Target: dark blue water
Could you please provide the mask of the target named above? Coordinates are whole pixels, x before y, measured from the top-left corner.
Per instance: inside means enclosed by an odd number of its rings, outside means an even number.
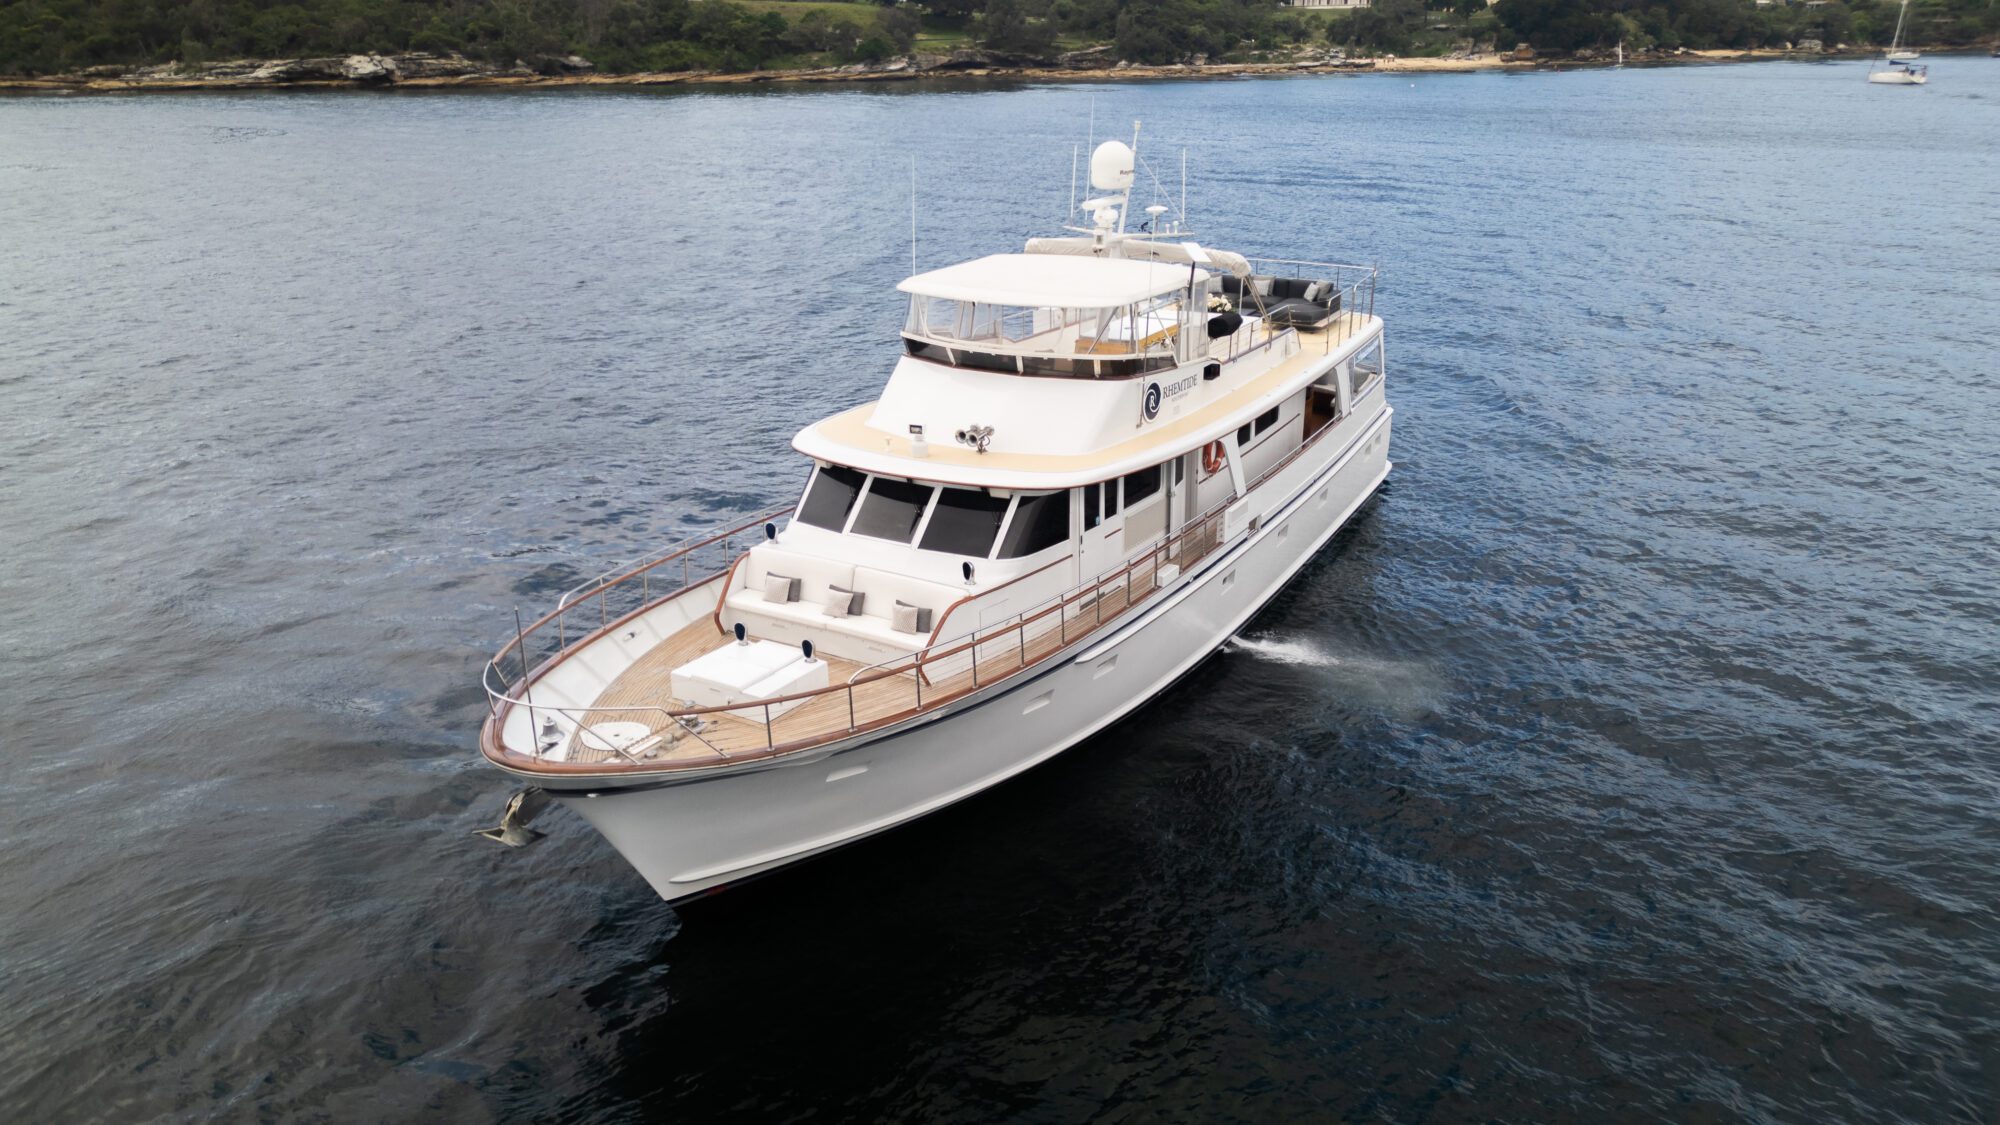
[[[1462,1120],[1991,1120],[2000,1115],[2000,617],[1992,593],[2000,561],[2000,61],[1942,58],[1926,90],[1868,87],[1858,64],[1135,85],[677,93],[39,98],[0,101],[0,714],[8,768],[0,844],[0,1098],[11,1119],[265,1119]],[[1188,148],[1192,213],[1209,241],[1254,253],[1381,262],[1397,426],[1393,483],[1247,634],[1151,708],[1029,776],[926,822],[678,914],[567,813],[526,853],[476,841],[511,787],[476,760],[477,668],[524,611],[617,558],[796,490],[795,428],[872,395],[888,369],[908,262],[909,161],[920,156],[920,261],[929,268],[1052,230],[1093,103],[1100,137],[1140,117],[1170,195]]]

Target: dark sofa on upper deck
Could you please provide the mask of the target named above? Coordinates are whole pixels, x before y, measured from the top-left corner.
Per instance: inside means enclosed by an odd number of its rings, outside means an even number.
[[[1325,325],[1341,307],[1340,294],[1331,282],[1299,278],[1253,276],[1246,280],[1225,274],[1221,278],[1222,293],[1241,313],[1257,315],[1261,296],[1262,313],[1273,325],[1314,328]],[[1255,297],[1248,291],[1255,287]]]

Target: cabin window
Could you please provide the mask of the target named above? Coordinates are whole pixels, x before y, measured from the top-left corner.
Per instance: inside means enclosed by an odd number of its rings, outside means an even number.
[[[857,470],[838,465],[823,465],[818,469],[801,503],[797,518],[806,524],[836,531],[842,530],[865,481],[865,475]]]
[[[1085,530],[1095,529],[1100,521],[1100,487],[1097,483],[1082,487],[1081,491],[1083,496],[1083,525]]]
[[[1119,510],[1119,484],[1115,480],[1102,483],[1106,520],[1117,514]]]
[[[1124,502],[1128,509],[1142,502],[1157,493],[1161,486],[1161,470],[1158,465],[1128,475],[1123,478]]]
[[[852,533],[903,543],[910,542],[935,489],[927,484],[891,478],[874,477],[853,523]]]
[[[1248,445],[1252,436],[1252,425],[1247,423],[1238,429],[1236,436],[1236,443],[1240,448]]]
[[[1254,433],[1260,435],[1264,433],[1278,422],[1280,415],[1280,407],[1275,406],[1258,416],[1254,421]]]
[[[999,532],[1009,501],[983,492],[957,488],[943,488],[918,546],[922,549],[980,558],[987,557]]]
[[[1004,535],[998,554],[999,558],[1015,558],[1032,555],[1069,539],[1070,492],[1064,491],[1021,497],[1016,501],[1015,511]]]
[[[1381,377],[1383,373],[1382,342],[1378,339],[1355,356],[1351,363],[1350,386],[1351,394],[1358,396],[1362,390]]]
[[[1184,484],[1185,478],[1187,457],[1183,456],[1175,458],[1172,462],[1173,468],[1173,484],[1178,485]]]

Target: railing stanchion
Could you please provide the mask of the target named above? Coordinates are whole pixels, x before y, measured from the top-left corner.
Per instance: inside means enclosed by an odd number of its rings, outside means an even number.
[[[1025,649],[1025,633],[1026,619],[1025,614],[1021,614],[1017,623],[1017,631],[1020,643],[1020,664],[1023,669],[1027,664]]]
[[[852,732],[857,727],[854,693],[854,685],[850,679],[846,691],[850,716],[849,731]]]
[[[767,750],[774,750],[774,736],[770,706],[767,701],[763,707],[767,738]]]

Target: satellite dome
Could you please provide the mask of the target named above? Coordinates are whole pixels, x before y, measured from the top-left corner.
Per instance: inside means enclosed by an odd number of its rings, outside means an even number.
[[[1094,189],[1104,191],[1124,191],[1133,184],[1135,160],[1133,151],[1127,144],[1114,140],[1109,140],[1095,147],[1090,160],[1090,181]]]

